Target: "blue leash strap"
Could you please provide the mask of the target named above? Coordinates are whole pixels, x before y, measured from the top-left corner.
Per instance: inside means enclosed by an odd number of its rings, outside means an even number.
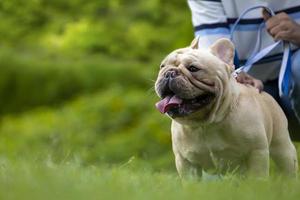
[[[253,64],[254,64],[263,58],[279,45],[283,44],[284,49],[282,62],[281,64],[278,83],[279,93],[280,96],[284,96],[282,95],[288,96],[289,91],[290,87],[291,65],[291,48],[289,42],[282,41],[278,41],[271,45],[266,47],[258,52],[258,49],[260,49],[261,41],[261,29],[264,27],[265,23],[263,22],[259,27],[256,44],[254,49],[251,55],[245,64],[239,68],[234,71],[233,75],[235,76],[242,71],[248,72],[251,68]],[[240,20],[249,12],[256,9],[260,8],[264,8],[269,12],[272,17],[276,14],[269,8],[264,6],[258,5],[245,10],[236,21],[233,25],[231,31],[230,39],[233,41],[233,34]]]
[[[248,72],[254,63],[255,63],[263,58],[267,55],[274,49],[279,45],[281,44],[281,41],[279,41],[275,43],[269,46],[268,46],[257,53],[252,57],[249,58],[244,66],[242,66],[244,71]]]
[[[290,43],[286,42],[283,42],[284,48],[283,58],[282,61],[279,76],[279,95],[282,96],[289,96],[289,91],[291,84],[291,67],[292,63],[291,60],[292,54],[291,50]]]

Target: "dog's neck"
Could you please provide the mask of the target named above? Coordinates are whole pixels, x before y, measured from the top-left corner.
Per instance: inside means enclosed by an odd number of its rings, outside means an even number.
[[[237,100],[239,95],[239,89],[238,84],[234,77],[231,76],[228,82],[223,82],[223,86],[222,90],[223,94],[220,94],[220,97],[218,97],[214,110],[215,111],[211,113],[210,119],[210,123],[217,123],[223,120],[224,120],[229,113],[235,108],[237,104]]]

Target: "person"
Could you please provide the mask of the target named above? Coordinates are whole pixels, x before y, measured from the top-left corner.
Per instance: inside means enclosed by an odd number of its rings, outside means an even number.
[[[257,39],[257,34],[260,24],[265,20],[265,27],[261,33],[261,49],[274,43],[274,41],[281,40],[292,42],[292,53],[291,86],[289,89],[289,95],[279,96],[278,85],[278,78],[283,52],[283,48],[277,47],[268,55],[253,65],[248,73],[242,72],[236,78],[239,82],[252,85],[260,90],[264,90],[274,97],[282,108],[288,118],[291,135],[294,140],[300,140],[300,133],[297,133],[300,127],[300,37],[300,1],[290,0],[251,0],[247,1],[239,0],[187,0],[192,14],[192,21],[195,32],[195,36],[199,36],[199,47],[208,47],[216,40],[222,37],[229,38],[232,26],[245,9],[258,5],[263,5],[269,7],[275,12],[275,16],[271,16],[264,10],[254,10],[248,13],[239,23],[234,34],[234,41],[239,60],[238,61],[240,65],[244,64],[251,54]]]

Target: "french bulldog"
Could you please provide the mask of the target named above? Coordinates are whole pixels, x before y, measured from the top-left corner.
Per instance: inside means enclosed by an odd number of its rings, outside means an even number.
[[[175,157],[176,167],[180,177],[201,176],[202,171],[218,174],[235,173],[241,174],[246,176],[265,177],[269,176],[269,160],[271,156],[281,173],[296,177],[298,168],[297,153],[289,135],[287,120],[284,113],[276,101],[267,93],[258,91],[255,87],[238,83],[233,74],[234,68],[233,61],[235,49],[231,41],[224,38],[218,40],[207,49],[198,48],[198,38],[196,38],[189,47],[178,49],[172,52],[162,61],[157,79],[155,83],[155,91],[161,99],[156,105],[157,109],[172,119],[171,131],[172,135],[172,146]]]

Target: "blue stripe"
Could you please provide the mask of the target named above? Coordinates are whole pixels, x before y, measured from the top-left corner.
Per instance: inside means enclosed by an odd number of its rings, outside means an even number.
[[[217,2],[221,2],[221,0],[197,0],[200,1],[204,1]],[[191,1],[198,1],[196,0],[188,0]]]
[[[274,12],[277,14],[281,12],[284,12],[288,14],[295,13],[296,12],[300,12],[300,6],[296,6],[298,7],[293,7],[281,10],[277,11]]]
[[[221,28],[229,28],[228,23],[226,22],[221,22],[221,23],[205,24],[204,24],[197,26],[194,27],[194,30],[197,31],[205,29],[210,29],[219,28],[223,27]]]
[[[230,33],[228,28],[220,27],[221,28],[208,29],[204,29],[196,31],[195,34],[197,36],[213,35],[229,35]]]
[[[239,23],[240,24],[246,25],[247,24],[259,24],[263,22],[263,18],[253,18],[251,19],[241,19]],[[236,22],[237,18],[227,18],[227,22],[230,24],[234,24]]]
[[[198,35],[204,36],[205,35],[211,35],[226,34],[230,34],[229,30],[230,29],[225,27],[227,26],[223,26],[205,27],[203,26],[199,27],[199,26],[195,28],[195,34]],[[247,24],[245,25],[237,25],[236,30],[237,31],[257,31],[259,27],[260,24]],[[230,25],[230,28],[232,28],[232,25]]]
[[[300,12],[296,13],[290,14],[288,15],[294,19],[299,19],[300,17]]]
[[[222,34],[224,33],[219,33],[219,31],[213,31],[214,29],[218,29],[222,27],[223,29],[227,29],[225,27],[225,25],[223,25],[219,27],[218,26],[217,24],[212,24],[210,27],[206,25],[204,26],[202,25],[197,27],[197,29],[195,32],[196,35],[198,35],[198,33],[201,33],[201,36],[206,35],[213,35],[218,34]],[[238,24],[236,28],[236,31],[257,31],[258,29],[260,24]],[[300,13],[295,13],[290,15],[293,19],[299,19],[300,17]],[[232,28],[232,25],[234,24],[230,24],[229,27]],[[222,24],[224,24],[223,22]],[[214,25],[216,26],[213,26]]]
[[[269,58],[267,59],[265,58],[255,63],[254,65],[261,64],[270,63],[271,62],[278,61],[282,59],[282,57],[277,57],[273,58]],[[240,66],[241,66],[245,65],[247,60],[240,60],[239,62]]]
[[[300,6],[296,6],[298,7],[287,8],[289,9],[280,10],[275,12],[277,14],[281,12],[284,12],[290,15],[291,16],[293,16],[300,12]],[[263,22],[263,18],[252,18],[250,19],[241,19],[239,23],[240,24],[259,24]],[[236,18],[227,18],[227,22],[230,24],[236,23],[234,22],[238,19]]]
[[[264,57],[264,58],[254,64],[261,64],[268,63],[280,60],[282,59],[283,53],[278,53],[273,55],[272,55]],[[240,65],[244,65],[245,64],[247,60],[240,60],[239,63],[240,61]],[[299,50],[299,48],[295,49],[291,51],[292,54]]]
[[[241,24],[239,23],[236,28],[236,31],[257,31],[259,27],[260,24],[246,24],[248,23]],[[299,19],[300,17],[300,13],[294,13],[289,15],[291,16],[289,17],[292,17],[294,19]],[[233,24],[228,25],[230,26],[231,29]]]
[[[241,25],[239,24],[237,25],[235,30],[238,31],[257,31],[259,28],[260,24],[251,24]],[[233,24],[232,25],[231,23],[230,28],[232,28]]]
[[[261,60],[255,63],[255,65],[258,64],[263,64],[272,62],[281,60],[282,59],[282,55],[281,57],[267,58]]]

